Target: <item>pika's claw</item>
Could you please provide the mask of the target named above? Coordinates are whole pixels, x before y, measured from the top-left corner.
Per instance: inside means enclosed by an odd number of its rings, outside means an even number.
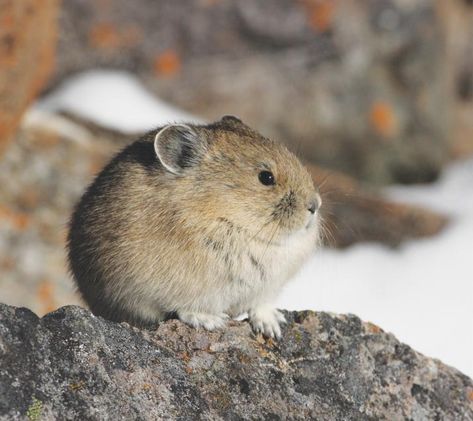
[[[191,312],[178,312],[178,316],[180,320],[189,325],[196,328],[202,327],[209,331],[220,328],[224,327],[229,316],[224,313],[214,314]]]
[[[257,333],[262,333],[264,336],[272,338],[281,338],[281,332],[280,323],[286,323],[286,320],[284,316],[281,312],[274,308],[269,306],[262,306],[255,309],[249,311],[249,321],[252,326],[253,330]]]

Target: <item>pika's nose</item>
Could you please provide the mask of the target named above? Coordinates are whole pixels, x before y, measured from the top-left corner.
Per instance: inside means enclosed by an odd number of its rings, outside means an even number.
[[[311,214],[315,214],[315,213],[320,206],[321,204],[321,200],[319,195],[318,197],[310,201],[308,205],[308,210]]]

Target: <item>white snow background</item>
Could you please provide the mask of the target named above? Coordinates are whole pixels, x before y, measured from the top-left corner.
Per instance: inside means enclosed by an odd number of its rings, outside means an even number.
[[[115,129],[123,133],[133,134],[143,132],[171,122],[189,122],[202,123],[200,119],[160,100],[147,91],[135,76],[126,72],[97,70],[80,73],[64,81],[60,88],[54,91],[35,105],[40,109],[51,111],[66,111],[107,128]]]
[[[294,310],[308,309],[341,313],[354,313],[364,320],[373,322],[422,353],[437,358],[473,377],[473,159],[453,165],[445,171],[441,179],[432,185],[405,187],[393,187],[386,190],[387,197],[397,201],[419,204],[449,215],[453,222],[437,237],[405,243],[398,251],[376,244],[359,244],[342,251],[325,249],[318,251],[283,292],[278,302],[279,307]],[[38,108],[50,111],[67,111],[105,126],[127,133],[141,132],[169,122],[201,120],[167,104],[152,95],[130,73],[97,70],[84,73],[67,80],[65,84],[38,104]],[[222,113],[231,114],[231,109]]]

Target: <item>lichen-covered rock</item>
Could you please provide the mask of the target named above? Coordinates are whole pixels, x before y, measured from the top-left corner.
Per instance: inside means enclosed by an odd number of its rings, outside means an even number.
[[[45,0],[41,2],[34,0],[0,0],[0,153],[11,138],[17,127],[25,110],[42,88],[53,67],[57,30],[58,0]]]
[[[358,178],[379,182],[411,182],[430,181],[436,177],[442,164],[448,159],[445,133],[450,119],[447,101],[445,41],[434,3],[427,0],[345,0],[272,0],[270,8],[265,0],[242,1],[220,0],[181,0],[178,8],[171,0],[148,0],[101,2],[90,0],[71,0],[63,3],[57,73],[57,80],[71,73],[100,66],[115,67],[135,72],[159,95],[187,109],[212,120],[224,113],[239,115],[252,126],[291,145],[314,162],[344,171]]]
[[[152,332],[104,320],[79,307],[64,307],[40,319],[29,310],[0,305],[0,418],[9,420],[22,419],[52,420],[57,419],[99,419],[103,420],[136,419],[146,420],[171,419],[253,420],[258,419],[377,420],[424,419],[473,420],[473,383],[468,377],[436,360],[424,357],[372,324],[362,322],[357,317],[308,312],[285,312],[288,321],[280,341],[274,342],[254,335],[246,322],[231,322],[227,328],[212,333],[193,329],[176,320],[165,322]]]

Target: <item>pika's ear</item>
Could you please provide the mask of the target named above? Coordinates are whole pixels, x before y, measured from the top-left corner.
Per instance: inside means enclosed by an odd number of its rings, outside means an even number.
[[[232,128],[237,130],[241,132],[253,132],[253,130],[237,117],[232,115],[225,115],[220,119],[219,124],[225,128]]]
[[[176,124],[166,126],[157,133],[154,140],[154,149],[158,158],[166,170],[174,174],[180,174],[184,168],[190,167],[196,164],[205,151],[205,147],[204,143],[199,137],[195,130],[189,126],[184,124]]]
[[[243,124],[242,120],[235,116],[231,115],[225,115],[220,119],[224,122],[238,124]]]

